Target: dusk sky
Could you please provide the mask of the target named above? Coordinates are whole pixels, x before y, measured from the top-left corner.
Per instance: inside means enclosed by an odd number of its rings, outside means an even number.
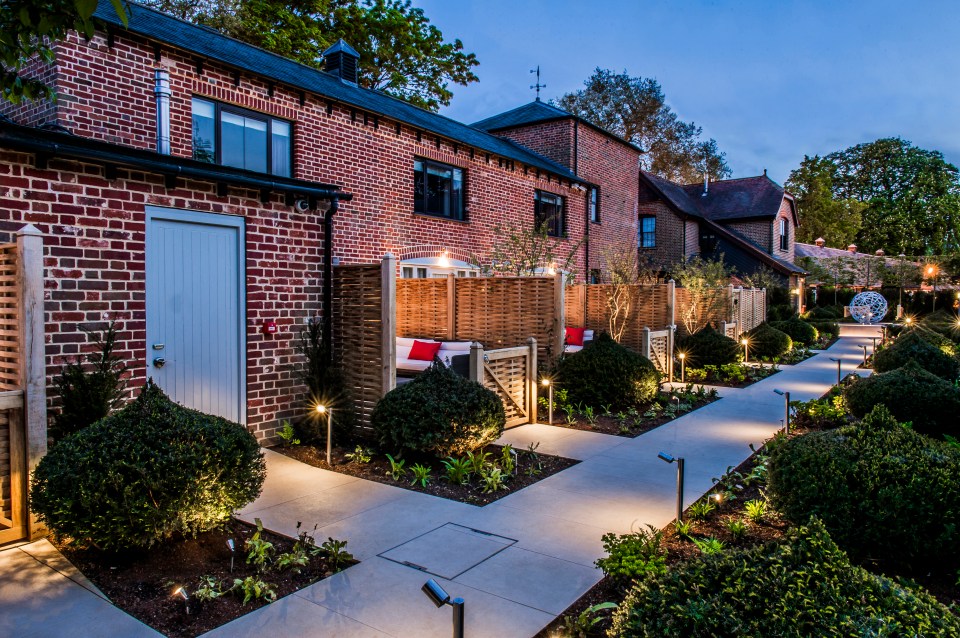
[[[781,184],[806,154],[823,154],[883,137],[900,136],[923,148],[942,151],[949,162],[960,165],[960,2],[824,1],[817,2],[692,0],[685,2],[606,0],[587,2],[572,0],[413,0],[449,39],[460,38],[482,63],[475,69],[480,81],[466,88],[455,86],[453,103],[441,113],[469,123],[534,100],[532,68],[541,65],[544,100],[578,89],[597,66],[659,80],[670,106],[684,119],[702,125],[705,138],[715,137],[736,177],[758,175],[767,167],[770,176]]]

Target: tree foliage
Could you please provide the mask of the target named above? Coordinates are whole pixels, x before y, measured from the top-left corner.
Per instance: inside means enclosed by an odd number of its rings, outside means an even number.
[[[54,45],[72,30],[91,38],[98,24],[93,15],[98,5],[97,0],[4,0],[0,5],[0,94],[4,100],[17,103],[25,99],[31,100],[54,97],[52,89],[36,78],[26,78],[19,75],[31,57],[38,56],[43,62],[52,62],[54,58]],[[122,0],[111,0],[116,11],[126,25],[127,14]]]
[[[574,277],[575,258],[582,241],[576,242],[562,255],[557,254],[557,249],[561,247],[559,240],[548,235],[546,221],[533,228],[519,227],[511,224],[494,227],[494,235],[499,239],[492,248],[490,254],[492,271],[500,275],[529,276],[547,274],[551,270],[568,272],[570,277]]]
[[[884,251],[919,255],[955,252],[960,246],[960,185],[957,168],[946,162],[940,152],[921,149],[900,138],[887,138],[851,147],[822,157],[805,157],[799,168],[792,172],[787,182],[788,188],[798,194],[802,218],[801,237],[808,240],[815,230],[835,233],[846,238],[855,225],[857,208],[860,208],[860,224],[855,233],[855,241],[863,252]],[[824,238],[833,243],[838,241],[824,234]]]
[[[632,77],[625,73],[598,68],[584,83],[585,89],[563,95],[554,101],[555,105],[586,120],[643,149],[642,168],[662,177],[681,183],[691,183],[702,179],[705,171],[714,180],[729,177],[732,173],[714,139],[701,140],[702,128],[693,123],[681,120],[666,103],[665,96],[659,83],[652,78]]]
[[[215,28],[233,37],[310,66],[321,68],[323,51],[342,37],[360,53],[359,85],[381,91],[420,107],[435,111],[441,106],[448,105],[452,97],[451,84],[465,85],[478,80],[472,69],[479,64],[474,54],[465,52],[461,40],[445,41],[442,32],[428,20],[423,10],[412,6],[410,0],[307,0],[293,4],[274,0],[208,0],[198,3],[188,0],[148,0],[147,4],[186,20]]]

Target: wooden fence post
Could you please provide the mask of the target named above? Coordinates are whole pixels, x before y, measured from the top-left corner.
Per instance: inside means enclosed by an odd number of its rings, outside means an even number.
[[[667,325],[672,326],[676,325],[675,317],[676,301],[675,279],[670,279],[667,283],[667,312],[668,320]]]
[[[447,339],[451,341],[456,340],[456,278],[454,273],[447,274],[447,315],[448,319],[447,324]]]
[[[20,307],[18,315],[20,340],[20,379],[24,392],[24,399],[22,415],[24,429],[27,476],[23,488],[27,489],[29,480],[39,461],[47,453],[46,369],[45,364],[43,258],[43,234],[31,224],[17,231],[17,283]],[[44,536],[45,530],[31,513],[28,519],[28,535],[32,540]]]
[[[558,357],[562,353],[565,339],[565,323],[564,292],[564,276],[561,272],[557,272],[554,276],[554,313],[553,324],[554,336],[553,353],[554,357]]]
[[[381,396],[385,394],[396,387],[396,258],[391,253],[387,253],[382,259],[381,268],[381,287],[382,355],[381,359],[382,375]]]
[[[537,376],[538,372],[537,361],[537,340],[533,337],[528,338],[529,353],[527,363],[527,387],[528,407],[529,423],[537,423],[538,395],[538,380]]]
[[[469,373],[470,379],[479,383],[483,384],[483,367],[484,363],[483,359],[484,353],[483,346],[477,342],[472,342],[470,350]]]

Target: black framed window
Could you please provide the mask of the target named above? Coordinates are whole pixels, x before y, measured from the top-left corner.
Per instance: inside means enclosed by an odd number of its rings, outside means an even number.
[[[463,169],[423,159],[414,159],[414,209],[417,213],[459,220],[465,220],[463,200]]]
[[[290,122],[205,99],[192,98],[193,156],[197,160],[290,178],[292,171],[292,126]]]
[[[554,237],[566,237],[566,231],[564,198],[560,195],[538,190],[535,193],[535,224],[538,229],[545,228],[547,235]]]
[[[780,250],[785,251],[789,251],[789,230],[786,218],[779,218],[779,236]]]
[[[656,217],[652,216],[642,216],[640,220],[638,231],[638,248],[656,248]]]
[[[588,197],[589,217],[590,221],[596,223],[600,223],[600,205],[599,188],[595,187],[590,187]]]

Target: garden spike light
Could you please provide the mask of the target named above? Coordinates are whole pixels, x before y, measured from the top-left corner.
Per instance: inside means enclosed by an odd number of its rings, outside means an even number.
[[[186,614],[190,616],[190,598],[185,586],[179,586],[174,590],[173,594],[175,597],[178,596],[184,600]]]
[[[668,463],[672,463],[676,462],[678,471],[677,478],[677,513],[676,518],[678,523],[682,522],[683,504],[684,479],[685,461],[683,457],[674,457],[662,451],[658,453],[658,458]]]
[[[326,459],[328,466],[332,466],[332,409],[322,404],[317,404],[316,408],[316,412],[321,415],[327,414],[327,430],[326,453]]]
[[[863,351],[863,367],[866,368],[867,366],[868,357],[867,352],[867,347],[869,347],[865,344],[862,344],[861,347]]]
[[[231,554],[230,572],[232,573],[234,570],[235,546],[235,542],[234,539],[230,538],[231,539],[227,539],[226,544]]]
[[[778,389],[774,389],[774,392],[779,395],[784,396],[785,400],[785,407],[784,432],[788,437],[790,433],[790,391],[783,391]]]
[[[429,579],[421,588],[425,595],[439,608],[445,605],[450,605],[453,609],[453,638],[463,638],[465,626],[465,603],[464,599],[459,597],[451,599],[450,595],[433,579]]]
[[[746,337],[741,340],[741,343],[744,347],[744,363],[748,363],[749,358],[748,355],[749,341]]]
[[[553,425],[553,408],[554,404],[553,385],[552,380],[548,378],[542,378],[542,384],[548,388],[548,424]]]
[[[830,361],[837,362],[837,386],[839,387],[841,383],[841,358],[836,358],[830,357]]]
[[[681,384],[685,383],[685,363],[686,353],[682,352],[678,353],[679,360],[680,358],[681,368]]]

